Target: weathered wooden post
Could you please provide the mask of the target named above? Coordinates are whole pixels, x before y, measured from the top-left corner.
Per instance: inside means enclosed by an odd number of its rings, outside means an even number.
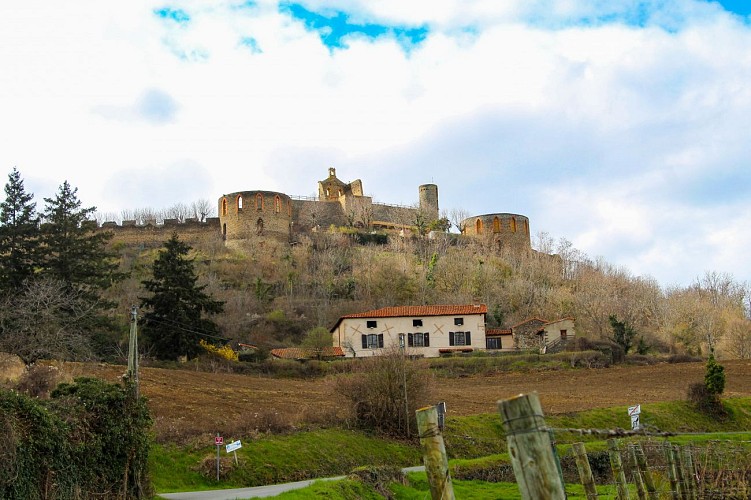
[[[628,500],[629,496],[626,483],[626,479],[622,463],[618,441],[613,438],[607,440],[609,457],[612,471],[617,490],[617,500]]]
[[[698,498],[698,488],[695,468],[690,447],[683,447],[683,473],[687,487],[686,489],[688,493],[688,498],[693,499]]]
[[[549,432],[545,425],[544,417],[537,393],[534,392],[498,402],[498,408],[507,438],[509,452],[515,476],[523,499],[539,500],[566,499],[564,484],[560,472],[560,465],[554,451]]]
[[[634,444],[630,444],[628,447],[631,456],[631,460],[633,465],[633,474],[634,480],[637,490],[637,495],[640,500],[647,500],[647,496],[643,478],[638,466],[638,463],[635,446]]]
[[[656,490],[652,476],[647,464],[644,452],[640,443],[634,443],[633,449],[640,474],[643,480],[647,492],[647,496],[651,499],[657,500],[658,496]]]
[[[678,497],[682,499],[689,499],[689,495],[684,475],[681,452],[680,451],[680,446],[676,445],[672,445],[670,450],[672,454],[675,469],[677,484],[677,489]]]
[[[581,441],[573,444],[572,448],[574,452],[577,468],[585,493],[587,500],[596,500],[598,496],[595,483],[586,453],[585,445]]]
[[[434,405],[416,410],[416,416],[420,440],[423,451],[423,458],[430,487],[431,496],[433,500],[455,500],[454,493],[448,466],[448,462],[443,439],[438,427],[437,409]]]
[[[678,478],[676,467],[674,452],[672,444],[666,441],[664,445],[664,449],[667,463],[667,471],[670,484],[671,494],[671,498],[676,499],[676,500],[681,498],[679,493]]]

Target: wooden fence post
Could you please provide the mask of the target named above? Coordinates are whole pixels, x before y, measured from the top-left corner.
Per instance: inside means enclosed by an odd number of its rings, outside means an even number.
[[[664,445],[664,450],[667,463],[667,471],[670,484],[671,494],[671,498],[676,499],[676,500],[681,498],[679,491],[677,471],[672,443],[666,441]]]
[[[672,454],[675,470],[677,482],[677,491],[679,498],[687,500],[689,499],[689,495],[686,482],[685,480],[680,446],[676,445],[672,445],[670,450]]]
[[[557,500],[566,498],[565,489],[560,470],[560,465],[554,451],[549,432],[545,425],[544,417],[537,393],[533,392],[498,402],[498,408],[507,438],[509,453],[515,475],[522,499],[537,500]]]
[[[687,487],[688,497],[692,499],[698,498],[698,487],[696,479],[696,472],[694,466],[692,455],[690,447],[683,447],[683,473]]]
[[[656,490],[652,476],[647,464],[644,452],[640,443],[634,443],[633,450],[636,458],[636,462],[647,492],[647,496],[651,499],[658,500],[658,496]]]
[[[455,498],[448,466],[448,462],[443,439],[438,426],[438,418],[436,406],[430,406],[416,410],[416,416],[420,440],[423,451],[423,459],[430,487],[431,496],[433,500],[454,500]]]
[[[609,457],[614,479],[616,484],[618,500],[628,500],[629,496],[626,483],[626,479],[622,463],[618,441],[613,438],[607,439]]]
[[[636,448],[634,444],[630,444],[628,448],[630,452],[631,457],[633,466],[633,474],[635,485],[636,485],[638,498],[641,500],[647,500],[647,496],[643,478],[640,469],[639,469],[636,451]]]
[[[585,493],[587,500],[596,500],[598,496],[595,483],[586,453],[585,445],[581,441],[573,444],[572,448],[574,452],[577,468]]]

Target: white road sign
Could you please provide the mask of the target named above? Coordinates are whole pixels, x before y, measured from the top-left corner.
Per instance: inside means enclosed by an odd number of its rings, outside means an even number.
[[[233,442],[226,445],[226,452],[229,453],[234,451],[242,447],[241,442],[242,441],[238,440]]]

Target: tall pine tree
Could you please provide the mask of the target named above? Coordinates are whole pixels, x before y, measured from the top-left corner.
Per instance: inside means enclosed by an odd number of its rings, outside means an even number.
[[[175,232],[170,239],[164,243],[164,249],[160,252],[153,265],[153,277],[142,282],[145,289],[153,295],[141,299],[141,306],[146,310],[142,322],[142,331],[148,347],[152,349],[155,356],[161,359],[176,359],[181,356],[194,357],[200,352],[199,341],[202,339],[213,344],[220,339],[218,326],[203,314],[216,314],[223,311],[224,302],[214,300],[205,291],[206,285],[198,285],[198,278],[195,272],[193,259],[187,257],[191,247],[179,239]]]
[[[6,198],[0,205],[0,295],[19,290],[27,279],[33,277],[38,258],[39,218],[36,212],[36,203],[32,203],[33,195],[26,192],[19,171],[14,168],[5,187]]]
[[[81,208],[82,203],[77,197],[77,188],[73,188],[65,181],[54,198],[45,198],[46,203],[41,230],[42,272],[47,277],[64,282],[70,289],[84,294],[104,307],[110,305],[100,301],[101,292],[123,277],[117,270],[118,264],[113,255],[107,251],[106,244],[112,237],[113,233],[97,230],[96,221],[91,218],[96,208]]]

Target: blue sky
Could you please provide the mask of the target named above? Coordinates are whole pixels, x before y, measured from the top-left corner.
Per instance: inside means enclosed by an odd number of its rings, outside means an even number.
[[[32,0],[0,3],[0,68],[0,163],[8,174],[16,165],[40,204],[65,180],[78,187],[82,201],[116,217],[121,210],[219,198],[225,192],[266,188],[294,195],[311,195],[331,165],[344,181],[362,179],[366,193],[383,202],[415,204],[418,184],[438,183],[441,209],[478,214],[507,211],[529,216],[532,231],[570,240],[582,253],[657,279],[663,286],[686,285],[708,270],[731,273],[739,280],[751,281],[747,255],[751,242],[751,84],[751,2],[711,2],[703,0],[488,1],[242,0],[139,0],[106,5],[92,0],[70,3]]]

